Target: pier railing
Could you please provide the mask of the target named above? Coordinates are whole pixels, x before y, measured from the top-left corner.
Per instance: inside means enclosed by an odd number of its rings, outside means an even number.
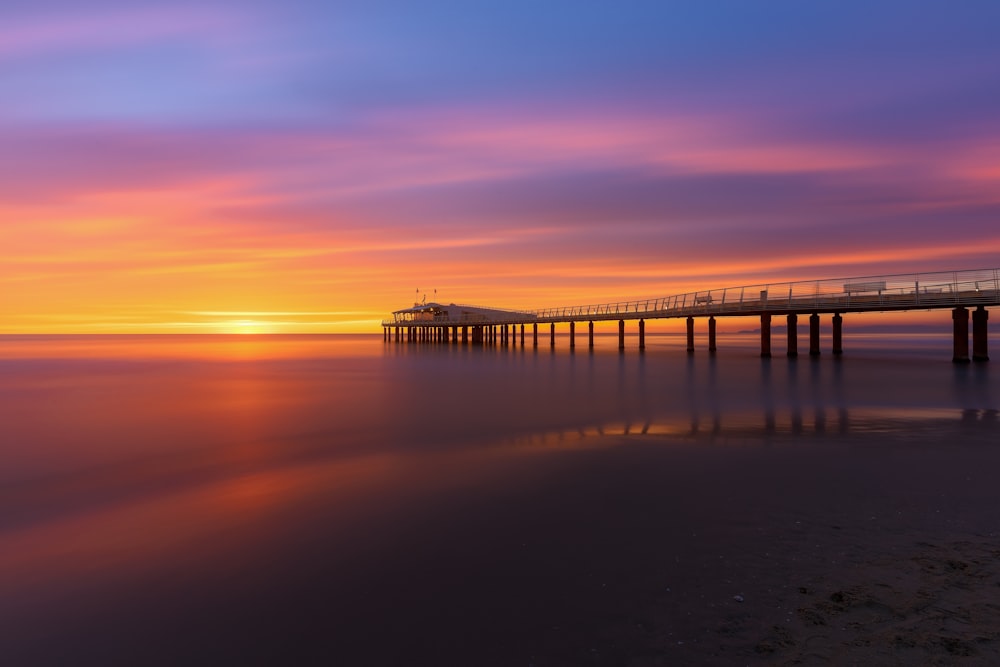
[[[670,296],[527,311],[507,311],[489,320],[476,319],[419,321],[387,320],[382,325],[423,324],[439,325],[470,323],[552,322],[702,316],[750,315],[766,313],[905,310],[996,304],[1000,303],[1000,269],[870,276],[804,281],[770,283],[696,291]]]

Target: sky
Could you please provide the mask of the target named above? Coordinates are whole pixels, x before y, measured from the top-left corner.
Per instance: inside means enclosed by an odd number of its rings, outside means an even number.
[[[186,2],[5,0],[0,7],[0,333],[379,332],[379,320],[419,299],[519,308],[589,304],[756,283],[1000,266],[1000,2],[642,2],[421,0]]]

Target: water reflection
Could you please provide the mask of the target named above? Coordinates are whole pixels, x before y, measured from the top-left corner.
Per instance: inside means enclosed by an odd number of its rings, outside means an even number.
[[[269,591],[282,615],[300,613],[282,634],[307,626],[318,634],[346,624],[360,632],[388,624],[354,621],[367,604],[383,604],[368,617],[413,622],[390,615],[407,589],[426,583],[432,597],[451,575],[464,592],[468,561],[456,555],[433,578],[410,577],[413,554],[432,564],[456,549],[481,547],[481,585],[526,553],[521,531],[539,507],[557,507],[577,468],[562,469],[559,492],[531,498],[523,490],[551,488],[543,463],[566,451],[575,462],[584,450],[615,454],[627,449],[729,453],[715,444],[736,443],[755,456],[794,451],[834,450],[841,458],[864,467],[867,453],[884,445],[995,445],[999,433],[996,376],[988,366],[955,366],[920,348],[888,355],[855,353],[843,359],[760,360],[756,339],[709,356],[649,337],[645,354],[618,352],[616,336],[601,340],[593,353],[570,355],[561,343],[554,352],[543,335],[539,347],[436,345],[384,345],[377,337],[361,337],[4,339],[0,353],[0,598],[0,645],[19,646],[24,656],[48,647],[93,647],[111,626],[141,656],[149,645],[166,646],[162,629],[188,622],[214,634],[216,618],[227,618],[236,643],[262,631],[261,607],[245,604],[247,591]],[[580,534],[592,535],[590,522],[608,507],[594,484],[619,491],[601,467],[580,486],[579,498],[596,498]],[[401,574],[373,603],[369,592],[392,567]],[[557,535],[572,513],[537,528],[535,536]],[[657,490],[668,468],[638,466]],[[405,610],[427,609],[427,598],[415,593]],[[466,614],[469,607],[442,604],[436,613]],[[628,507],[605,524],[645,515]],[[533,574],[548,561],[544,554],[522,570]],[[670,502],[640,503],[668,514]],[[699,478],[706,499],[721,495]],[[522,614],[525,591],[509,607]],[[465,630],[494,626],[466,621]],[[454,539],[473,532],[479,542]],[[501,597],[510,580],[491,592]],[[575,589],[590,571],[570,581]]]
[[[778,438],[805,445],[812,441],[845,442],[843,435],[859,436],[878,435],[882,441],[911,442],[921,440],[931,443],[948,444],[953,437],[986,444],[997,435],[998,409],[980,410],[974,409],[929,411],[837,410],[837,433],[828,433],[826,427],[826,411],[818,407],[811,420],[804,420],[801,413],[790,412],[782,418],[770,412],[731,414],[723,421],[721,414],[713,414],[711,423],[681,418],[672,421],[666,418],[584,425],[565,430],[553,430],[511,438],[508,442],[517,445],[547,446],[571,443],[596,445],[594,438],[605,438],[617,443],[624,443],[623,437],[633,438],[650,435],[649,442],[663,441],[730,442],[760,443]]]

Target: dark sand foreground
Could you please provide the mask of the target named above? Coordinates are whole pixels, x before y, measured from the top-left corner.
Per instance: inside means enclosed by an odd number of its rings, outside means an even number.
[[[618,505],[623,513],[662,512],[666,505],[687,516],[688,535],[677,530],[676,520],[665,518],[661,531],[648,524],[646,538],[606,544],[602,559],[618,572],[605,574],[622,596],[606,607],[604,621],[591,629],[589,657],[583,649],[589,639],[582,633],[562,646],[554,641],[531,664],[572,664],[586,660],[595,664],[652,665],[697,664],[814,664],[901,665],[1000,664],[1000,490],[995,473],[1000,457],[993,413],[958,425],[947,422],[883,422],[866,432],[851,435],[777,434],[766,442],[725,437],[688,439],[686,444],[661,443],[662,449],[629,452],[650,469],[633,477],[607,461],[606,473],[628,485],[650,483],[649,496],[631,508]],[[626,490],[595,480],[591,481],[607,503],[589,510],[600,513],[639,489]],[[661,465],[673,470],[661,487],[644,476]],[[615,446],[638,447],[642,437],[624,437]]]
[[[0,552],[0,643],[9,664],[208,664],[479,665],[1000,664],[1000,449],[992,416],[978,413],[940,420],[873,422],[845,433],[724,431],[697,435],[611,434],[614,429],[531,438],[467,452],[426,452],[387,464],[347,461],[249,473],[243,478],[202,478],[196,486],[87,509],[78,516],[6,532]]]

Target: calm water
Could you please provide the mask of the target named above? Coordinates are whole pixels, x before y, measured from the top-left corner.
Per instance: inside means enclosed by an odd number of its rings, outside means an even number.
[[[17,664],[167,664],[229,661],[364,664],[572,664],[596,654],[625,656],[622,637],[591,648],[651,578],[682,576],[664,568],[662,557],[696,526],[716,526],[713,544],[684,544],[692,559],[703,549],[725,549],[762,515],[794,504],[794,497],[862,470],[873,451],[890,449],[903,467],[909,452],[951,448],[972,460],[996,440],[1000,385],[991,365],[954,366],[946,336],[847,336],[844,357],[759,360],[754,335],[726,335],[716,356],[684,353],[680,337],[650,336],[646,353],[617,353],[615,337],[599,337],[597,349],[533,349],[384,344],[379,336],[279,337],[0,337],[0,649]],[[765,462],[766,481],[733,503],[741,473]],[[604,578],[601,595],[585,593]]]

